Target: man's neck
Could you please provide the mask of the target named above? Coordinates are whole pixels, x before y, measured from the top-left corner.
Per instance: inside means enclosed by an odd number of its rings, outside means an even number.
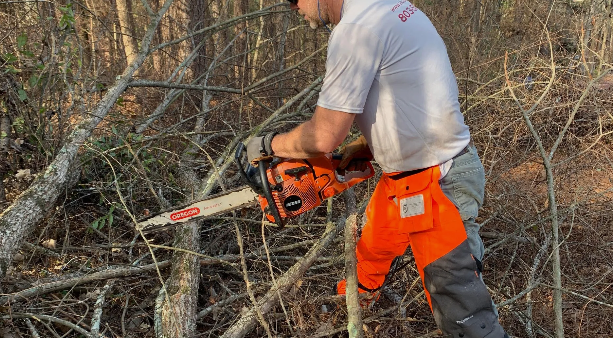
[[[330,20],[332,24],[338,24],[340,21],[342,13],[343,4],[344,0],[329,0],[327,1],[331,15]]]

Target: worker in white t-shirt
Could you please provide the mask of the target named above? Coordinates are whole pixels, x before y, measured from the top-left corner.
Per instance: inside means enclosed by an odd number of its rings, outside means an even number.
[[[367,221],[357,245],[359,292],[375,293],[383,284],[395,257],[403,255],[410,244],[436,323],[446,337],[475,337],[499,338],[508,337],[498,321],[498,315],[481,276],[484,247],[478,234],[479,226],[475,221],[484,195],[484,171],[460,111],[457,86],[444,43],[427,17],[407,0],[290,0],[290,6],[306,19],[313,28],[330,23],[337,24],[330,36],[325,77],[315,112],[310,120],[285,134],[270,133],[265,136],[252,139],[248,145],[248,155],[252,163],[266,156],[289,158],[309,158],[332,152],[344,141],[355,119],[363,136],[343,148],[343,166],[350,165],[353,158],[373,157],[384,171],[366,210]],[[337,284],[337,293],[345,294],[345,280]]]

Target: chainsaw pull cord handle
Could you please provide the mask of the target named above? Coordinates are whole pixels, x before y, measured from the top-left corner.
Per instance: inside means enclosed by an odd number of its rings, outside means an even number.
[[[277,205],[272,195],[269,181],[267,175],[267,171],[269,163],[265,160],[260,160],[258,165],[262,186],[263,194],[267,201],[271,213],[276,223],[281,230],[285,225],[280,215],[278,210]]]

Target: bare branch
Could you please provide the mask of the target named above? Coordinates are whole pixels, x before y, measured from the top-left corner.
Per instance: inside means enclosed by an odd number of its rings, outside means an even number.
[[[22,301],[26,301],[31,297],[53,292],[96,281],[132,276],[150,272],[158,269],[163,269],[170,266],[170,261],[162,261],[157,264],[151,264],[138,267],[112,267],[102,271],[87,275],[80,276],[43,284],[15,293],[0,297],[0,306]]]
[[[28,318],[39,320],[43,320],[59,324],[67,327],[78,332],[86,337],[90,337],[90,333],[86,330],[68,321],[51,316],[41,314],[25,313],[12,313],[9,315],[0,316],[0,319]]]
[[[348,314],[348,319],[347,330],[350,337],[360,338],[364,336],[362,318],[362,313],[358,293],[357,259],[356,254],[357,226],[357,218],[356,197],[353,188],[344,192],[345,202],[346,200],[348,218],[346,218],[344,231],[345,243],[344,253],[345,257],[346,293],[346,303]]]

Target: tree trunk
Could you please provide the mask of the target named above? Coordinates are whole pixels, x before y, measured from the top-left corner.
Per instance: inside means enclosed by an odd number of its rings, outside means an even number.
[[[263,15],[259,19],[259,28],[254,50],[253,56],[251,64],[252,65],[251,70],[251,77],[250,82],[255,81],[258,71],[258,65],[260,52],[264,54],[264,52],[260,51],[262,43],[265,25],[265,19]],[[259,10],[262,10],[264,7],[264,0],[259,0]]]
[[[223,52],[228,43],[227,29],[225,29],[220,31],[213,35],[214,57],[219,57]],[[224,7],[225,1],[221,0],[211,0],[211,11],[213,17],[217,17],[216,23],[224,22],[228,16],[228,10],[226,5]],[[218,67],[216,67],[217,74],[222,75],[228,73],[228,67],[224,64],[220,63]],[[223,81],[224,83],[227,81]]]
[[[190,17],[189,22],[190,20],[189,28],[190,32],[207,27],[207,3],[203,0],[191,0],[189,13]],[[195,79],[206,72],[207,68],[207,63],[206,58],[208,49],[205,46],[201,48],[191,66],[194,77]],[[198,35],[193,38],[194,42],[194,46],[198,46],[206,37],[202,35]]]
[[[132,15],[132,11],[131,0],[116,0],[116,4],[121,34],[122,34],[122,40],[127,61],[127,64],[131,64],[137,56],[138,52],[138,44],[134,35],[134,31]]]
[[[279,66],[278,71],[282,71],[285,67],[285,50],[287,38],[287,34],[289,26],[289,17],[290,13],[283,14],[282,23],[282,32],[280,37],[279,48],[277,58],[278,58]],[[278,89],[279,87],[279,93],[283,93],[283,81],[279,81]],[[277,108],[283,105],[283,100],[279,97],[277,104]]]
[[[108,113],[119,97],[127,87],[135,72],[142,64],[146,58],[151,40],[161,17],[173,1],[167,0],[166,4],[151,22],[142,42],[142,50],[132,64],[127,67],[119,79],[106,93],[91,113],[90,118],[86,119],[77,126],[67,139],[65,145],[59,150],[58,154],[43,173],[39,174],[29,188],[21,194],[17,200],[7,209],[0,214],[0,274],[0,278],[4,277],[6,271],[12,260],[14,251],[20,247],[24,237],[28,234],[53,206],[66,185],[74,182],[70,182],[71,174],[70,170],[77,161],[78,151],[87,140],[95,128]]]
[[[166,292],[161,311],[161,331],[157,335],[166,338],[174,337],[178,338],[195,336],[196,332],[197,306],[200,268],[199,257],[192,254],[180,251],[175,251],[172,260],[172,269],[170,278],[166,281]],[[199,245],[199,222],[194,221],[178,227],[175,234],[175,247],[186,250],[197,252],[200,250]]]
[[[234,63],[235,65],[234,70],[237,86],[242,86],[244,80],[245,70],[249,68],[246,64],[244,70],[242,66],[244,62],[246,49],[247,35],[244,31],[247,26],[247,21],[243,21],[235,25],[234,30],[236,35],[240,35],[235,39],[234,46],[234,53],[235,59]],[[234,17],[246,14],[248,10],[248,2],[245,0],[234,0]]]

